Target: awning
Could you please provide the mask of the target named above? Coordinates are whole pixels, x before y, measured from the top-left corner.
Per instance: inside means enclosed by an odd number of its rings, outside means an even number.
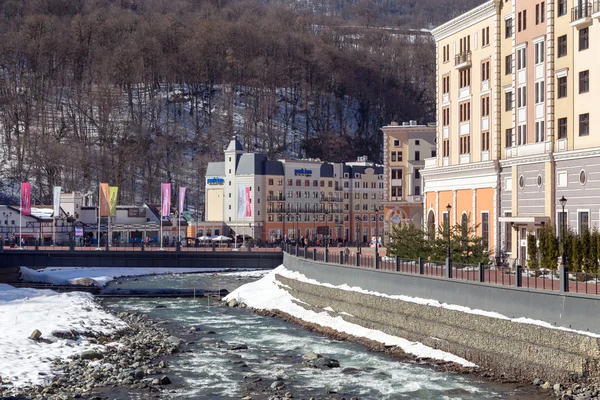
[[[550,221],[550,217],[544,216],[506,216],[502,217],[499,217],[499,222],[503,223],[524,224],[538,224],[547,223]]]

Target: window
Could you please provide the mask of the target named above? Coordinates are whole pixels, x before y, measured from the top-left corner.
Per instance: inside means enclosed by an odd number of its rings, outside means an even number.
[[[567,0],[558,0],[558,17],[563,16],[567,14]]]
[[[398,153],[394,152],[391,152],[391,160],[392,162],[396,162],[396,154]]]
[[[539,122],[535,122],[535,142],[541,142],[545,140],[545,131],[544,133],[545,127],[545,121],[537,121]]]
[[[449,93],[450,91],[450,76],[448,75],[443,77],[442,78],[442,93],[445,94]]]
[[[448,126],[450,123],[450,111],[449,107],[446,107],[442,109],[442,125],[444,126]]]
[[[402,187],[400,186],[392,186],[391,191],[391,195],[394,200],[395,200],[402,197]]]
[[[482,151],[487,151],[489,150],[490,142],[490,135],[489,131],[484,131],[486,132],[482,132],[481,147]]]
[[[537,43],[534,46],[534,60],[536,65],[544,62],[545,55],[544,51],[545,51],[544,41]]]
[[[527,101],[527,95],[526,91],[527,87],[526,86],[522,86],[522,87],[517,88],[517,104],[519,108],[524,107],[526,107]]]
[[[482,29],[482,47],[489,45],[489,27],[487,27]]]
[[[511,18],[509,18],[505,20],[505,38],[509,38],[512,37],[513,33],[513,19]]]
[[[563,36],[558,37],[558,58],[563,57],[567,55],[567,35],[563,35]]]
[[[522,48],[518,50],[517,51],[517,70],[521,70],[525,68],[526,68],[526,48]]]
[[[469,68],[465,68],[460,71],[460,88],[462,88],[470,86],[471,80],[471,69]]]
[[[490,96],[485,96],[481,98],[481,115],[482,117],[486,117],[489,116],[490,108]]]
[[[481,82],[489,80],[490,76],[490,62],[491,61],[487,60],[481,63]]]
[[[505,93],[505,111],[511,111],[513,108],[513,92],[511,91]]]
[[[274,185],[274,180],[272,179],[268,179],[268,185]]]
[[[481,233],[482,239],[482,246],[486,249],[488,248],[489,244],[489,213],[485,212],[484,211],[481,215],[481,227],[482,235]]]
[[[579,30],[579,51],[585,50],[589,48],[589,28],[586,28]]]
[[[402,169],[392,169],[391,172],[391,179],[402,179]]]
[[[394,140],[393,143],[394,147],[399,147],[400,143],[400,141],[398,140]]]
[[[420,179],[421,177],[419,169],[416,169],[415,167],[414,172],[414,178],[416,179]]]
[[[585,93],[589,92],[589,70],[585,70],[587,71],[581,71],[579,74],[579,93]]]
[[[420,159],[420,151],[415,151],[415,161],[419,161]]]
[[[541,82],[536,82],[534,86],[534,90],[535,104],[538,104],[544,102],[545,93],[544,89],[545,89],[544,81],[539,81]]]
[[[525,125],[519,125],[518,128],[517,141],[518,139],[518,145],[523,145],[527,144],[527,126]]]
[[[420,145],[420,140],[415,140],[415,144],[416,146]]]
[[[469,52],[470,50],[470,35],[468,35],[461,39],[460,38],[459,47],[459,53]]]
[[[470,152],[470,135],[460,136],[460,154],[469,154]]]
[[[558,78],[558,98],[563,98],[567,96],[567,77],[562,77]]]
[[[511,252],[512,244],[512,227],[510,222],[506,222],[508,223],[505,223],[505,251],[507,252]],[[508,212],[504,214],[507,217],[512,217],[512,212]]]
[[[443,139],[443,157],[449,157],[449,139],[445,139],[444,141]]]
[[[443,62],[445,63],[449,61],[450,59],[450,53],[449,44],[444,46],[443,47]]]
[[[505,130],[505,136],[506,148],[511,148],[513,143],[513,130],[514,129],[510,128]]]
[[[522,30],[526,30],[526,10],[522,10],[524,11],[518,13],[518,32],[521,32]]]
[[[580,114],[579,117],[579,136],[585,136],[589,135],[589,113],[585,113],[587,114]]]
[[[508,75],[512,73],[513,71],[513,56],[512,54],[505,56],[505,74]]]
[[[558,121],[558,139],[566,139],[567,135],[567,118],[559,118]]]
[[[420,196],[421,194],[420,190],[420,186],[415,186],[414,189],[414,195],[416,196]]]
[[[589,230],[589,212],[585,211],[583,212],[578,212],[578,220],[579,234],[581,234],[586,231]]]
[[[470,102],[464,102],[459,105],[460,113],[460,122],[466,122],[470,120],[470,112],[471,114]]]
[[[539,3],[541,4],[536,4],[536,25],[541,24],[539,23],[544,23],[545,19],[545,3],[543,2]]]

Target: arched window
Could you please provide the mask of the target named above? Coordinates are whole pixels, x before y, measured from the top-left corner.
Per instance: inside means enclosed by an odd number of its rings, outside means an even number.
[[[435,217],[433,210],[430,210],[428,215],[427,224],[428,235],[431,237],[434,237],[436,232]]]

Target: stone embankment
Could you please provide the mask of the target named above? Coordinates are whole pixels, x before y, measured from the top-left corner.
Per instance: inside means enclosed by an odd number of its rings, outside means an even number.
[[[501,381],[533,382],[549,391],[554,390],[557,398],[582,400],[599,398],[598,384],[600,373],[600,338],[572,332],[475,314],[372,295],[315,285],[277,275],[277,280],[282,283],[282,288],[290,292],[300,306],[320,312],[329,307],[336,311],[328,311],[331,315],[361,326],[422,343],[430,347],[457,355],[478,365],[477,374]],[[401,358],[411,359],[397,348],[386,350]],[[446,368],[464,372],[473,372],[450,363]],[[360,339],[361,342],[371,342],[366,339]],[[367,346],[376,349],[377,345]]]

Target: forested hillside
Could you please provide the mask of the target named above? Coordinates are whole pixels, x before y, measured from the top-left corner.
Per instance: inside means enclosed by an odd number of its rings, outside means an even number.
[[[221,158],[223,146],[235,133],[241,137],[246,149],[266,152],[270,157],[293,156],[318,157],[333,161],[346,160],[365,154],[376,160],[380,157],[380,126],[394,120],[432,121],[434,113],[434,48],[430,35],[415,28],[435,26],[454,14],[481,2],[473,0],[324,1],[272,2],[253,0],[208,1],[190,0],[0,0],[0,193],[11,198],[19,181],[29,180],[36,202],[50,202],[51,186],[60,184],[66,190],[95,191],[99,180],[120,186],[120,203],[136,203],[157,200],[161,180],[190,187],[191,205],[202,203],[203,172],[208,161]],[[396,29],[381,29],[392,24]]]

